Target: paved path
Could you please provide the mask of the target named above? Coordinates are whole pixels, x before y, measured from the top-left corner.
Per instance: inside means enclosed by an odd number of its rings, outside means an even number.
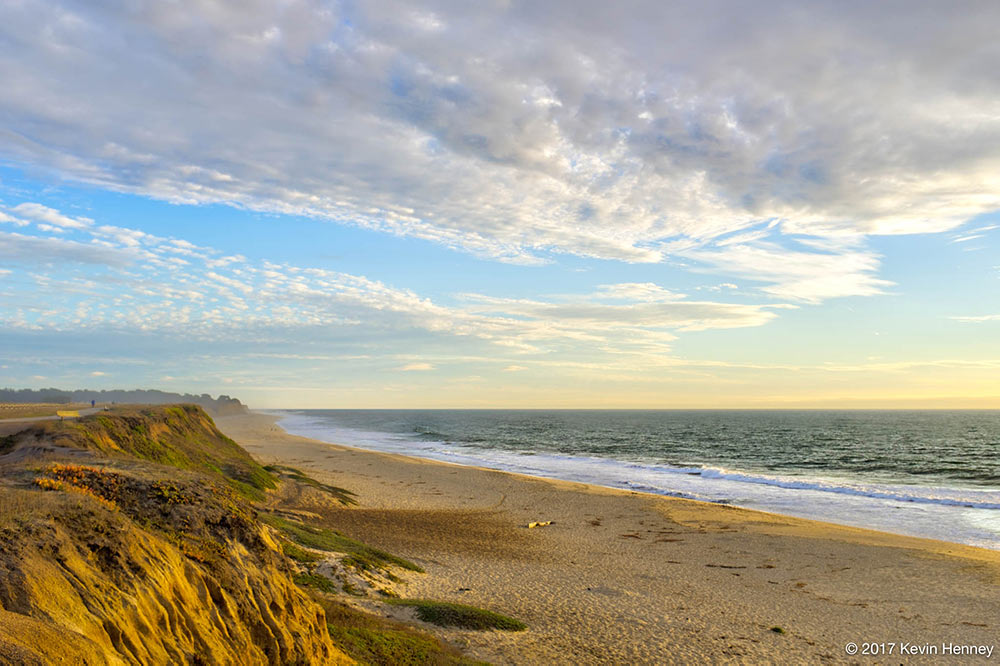
[[[0,424],[9,423],[23,423],[40,421],[57,420],[61,418],[57,415],[51,415],[47,416],[27,417],[0,419]],[[85,409],[75,410],[72,411],[78,411],[80,416],[86,416],[103,410],[98,407]],[[71,419],[76,417],[67,417]]]

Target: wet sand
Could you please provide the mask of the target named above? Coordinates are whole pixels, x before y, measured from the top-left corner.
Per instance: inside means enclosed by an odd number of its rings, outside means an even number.
[[[270,416],[255,414],[217,418],[219,427],[262,461],[297,466],[319,480],[355,491],[360,504],[329,516],[342,532],[420,563],[428,573],[408,576],[403,596],[473,604],[517,617],[530,626],[522,633],[480,632],[427,628],[476,657],[496,663],[536,664],[761,662],[924,663],[988,661],[986,657],[954,657],[943,653],[943,644],[996,648],[1000,641],[1000,552],[930,540],[888,534],[731,507],[538,478],[337,446],[284,433]],[[894,643],[893,655],[849,656],[847,644]],[[936,648],[937,656],[921,657],[902,653],[903,644]],[[553,521],[549,526],[527,529],[528,522]]]

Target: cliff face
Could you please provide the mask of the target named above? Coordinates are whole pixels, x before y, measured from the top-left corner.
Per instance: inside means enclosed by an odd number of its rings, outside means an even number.
[[[0,663],[161,664],[306,664],[351,663],[329,640],[324,612],[293,583],[289,564],[248,500],[274,482],[243,450],[219,433],[200,409],[192,406],[106,414],[76,423],[50,424],[6,438],[0,445]]]

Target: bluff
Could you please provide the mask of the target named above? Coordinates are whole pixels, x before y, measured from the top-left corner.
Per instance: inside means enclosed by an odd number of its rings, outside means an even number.
[[[321,664],[354,662],[330,641],[325,612],[292,581],[294,571],[270,528],[260,521],[254,506],[276,482],[276,477],[256,463],[241,447],[218,431],[203,409],[194,405],[163,407],[123,408],[73,421],[39,423],[0,438],[0,664]]]

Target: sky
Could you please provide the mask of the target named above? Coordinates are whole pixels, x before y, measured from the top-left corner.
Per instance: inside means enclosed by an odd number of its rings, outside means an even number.
[[[467,2],[175,1],[10,0],[0,4],[0,385],[15,387],[142,388],[233,395],[256,407],[380,408],[1000,408],[1000,4],[992,2],[593,2],[582,0]]]

